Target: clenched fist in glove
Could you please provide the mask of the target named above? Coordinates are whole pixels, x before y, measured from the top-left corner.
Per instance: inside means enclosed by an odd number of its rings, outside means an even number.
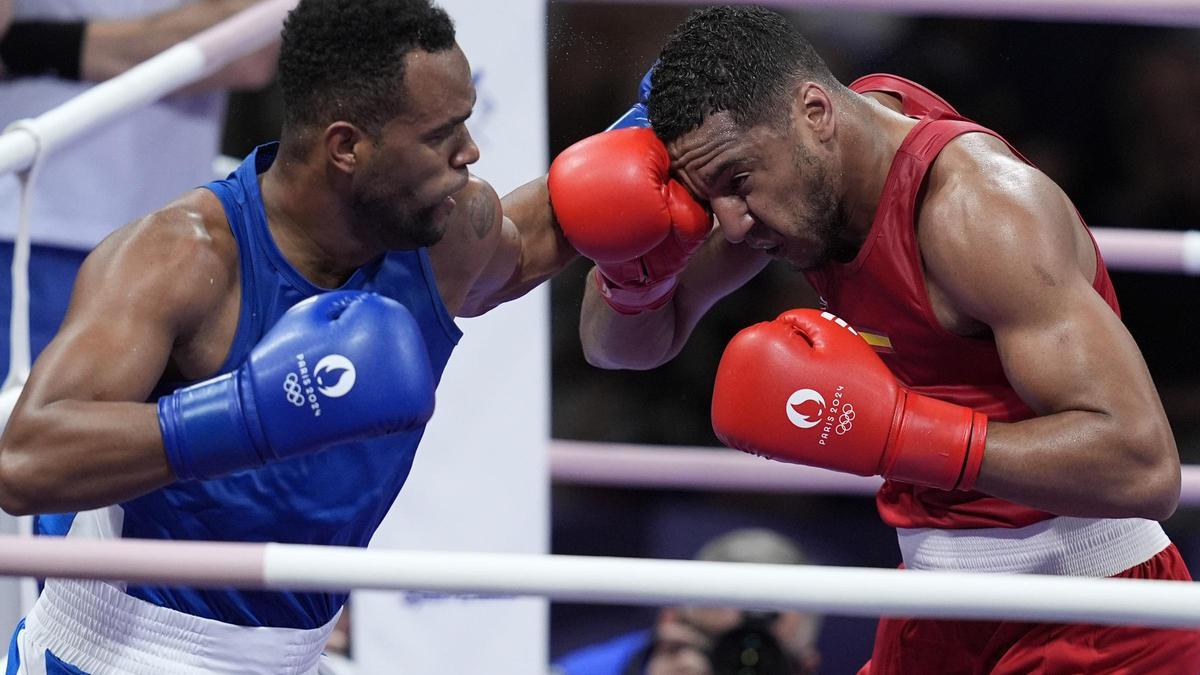
[[[988,421],[982,413],[906,390],[861,337],[842,320],[826,312],[806,309],[787,311],[773,321],[761,323],[741,331],[727,346],[717,373],[712,406],[713,428],[727,446],[773,459],[862,475],[871,475],[948,490],[969,490],[974,485],[982,462]]]

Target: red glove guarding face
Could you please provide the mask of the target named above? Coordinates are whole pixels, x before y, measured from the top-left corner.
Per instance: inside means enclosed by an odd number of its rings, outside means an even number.
[[[620,313],[633,314],[660,307],[669,301],[691,254],[706,240],[711,228],[711,216],[669,173],[670,160],[665,147],[650,128],[628,128],[605,132],[582,140],[563,151],[550,166],[548,183],[555,214],[566,238],[583,255],[598,263],[597,283],[607,303]]]
[[[840,318],[815,310],[802,309],[786,312],[771,322],[760,323],[738,333],[725,349],[717,374],[712,405],[713,428],[722,442],[733,448],[774,459],[862,475],[873,475],[948,490],[970,490],[980,471],[986,437],[986,416],[965,407],[928,397],[905,389],[866,342]]]

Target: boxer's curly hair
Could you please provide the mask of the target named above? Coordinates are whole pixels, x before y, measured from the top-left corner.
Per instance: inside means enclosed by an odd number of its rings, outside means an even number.
[[[340,120],[351,122],[370,134],[375,135],[386,122],[402,112],[406,98],[404,88],[404,56],[415,48],[434,53],[455,46],[455,27],[447,13],[427,0],[301,0],[285,19],[279,58],[278,76],[283,96],[285,132],[301,132],[305,127],[322,126]]]
[[[653,72],[648,107],[651,125],[662,140],[669,142],[698,127],[708,115],[727,110],[739,126],[748,127],[766,121],[787,119],[793,84],[803,80],[817,81],[835,88],[840,86],[822,59],[795,26],[778,13],[759,6],[718,6],[694,11],[668,38]]]

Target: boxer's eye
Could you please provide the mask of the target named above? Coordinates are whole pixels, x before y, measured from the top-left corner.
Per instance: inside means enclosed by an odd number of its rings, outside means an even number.
[[[749,177],[749,173],[741,173],[735,175],[730,179],[729,184],[730,189],[734,192],[740,192],[743,188]]]

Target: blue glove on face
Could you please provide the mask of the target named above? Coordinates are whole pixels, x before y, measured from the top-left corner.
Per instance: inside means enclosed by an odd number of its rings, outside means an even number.
[[[629,110],[614,122],[607,130],[635,127],[646,128],[651,126],[648,116],[647,102],[651,89],[651,80],[657,61],[645,74],[640,82],[638,100]]]
[[[341,291],[311,297],[290,308],[252,351],[246,361],[232,372],[176,391],[158,400],[158,417],[167,459],[179,480],[212,478],[322,449],[330,445],[406,431],[424,424],[433,413],[435,384],[419,326],[406,308],[395,301],[373,293]]]

